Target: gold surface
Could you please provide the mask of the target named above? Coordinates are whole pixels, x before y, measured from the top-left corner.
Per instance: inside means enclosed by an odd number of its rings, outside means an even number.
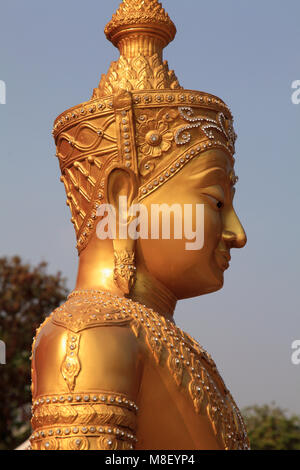
[[[174,323],[141,304],[103,292],[87,290],[73,292],[63,306],[54,311],[39,337],[40,345],[34,355],[35,366],[44,365],[43,375],[47,379],[36,382],[32,423],[35,430],[31,440],[33,448],[40,449],[55,445],[55,449],[69,449],[76,439],[84,438],[86,448],[123,448],[124,440],[110,439],[107,425],[132,435],[130,444],[137,449],[203,449],[207,446],[216,449],[248,449],[248,442],[243,421],[234,401],[221,378],[211,357],[188,335],[180,330]],[[70,394],[70,385],[57,380],[60,362],[72,352],[77,356],[76,348],[70,349],[73,343],[77,344],[81,335],[79,352],[81,371],[77,379],[73,378]],[[101,434],[105,443],[105,438],[112,442],[109,447],[99,447],[99,438]],[[46,365],[40,356],[46,348],[50,359]],[[176,424],[176,438],[172,431],[172,423]],[[99,383],[103,384],[105,392],[96,387]],[[160,429],[167,430],[170,425],[169,432],[159,434]],[[57,348],[57,343],[61,343],[61,349]],[[111,394],[106,390],[115,390]],[[188,433],[182,436],[182,430]]]
[[[157,0],[125,0],[105,29],[107,37],[120,51],[120,57],[102,78],[91,99],[62,113],[55,121],[53,130],[61,172],[76,233],[79,265],[76,289],[65,304],[58,308],[39,329],[33,344],[32,371],[33,417],[32,449],[96,449],[246,449],[249,445],[243,420],[212,359],[194,340],[175,325],[173,315],[177,300],[199,296],[223,288],[225,270],[229,267],[230,249],[244,247],[246,235],[233,207],[236,178],[234,171],[235,135],[231,111],[222,100],[207,93],[182,89],[174,73],[163,59],[163,48],[175,38],[176,28]],[[169,241],[162,238],[100,240],[97,235],[98,210],[103,203],[112,204],[119,216],[118,200],[126,194],[129,205],[142,202],[150,214],[154,204],[204,206],[205,243],[201,250],[186,251],[186,236],[176,240],[173,228]]]

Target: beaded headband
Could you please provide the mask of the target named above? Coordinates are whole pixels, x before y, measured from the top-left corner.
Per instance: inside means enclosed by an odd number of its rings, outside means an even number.
[[[234,147],[236,136],[233,127],[233,119],[230,110],[222,100],[207,93],[182,89],[173,71],[169,70],[167,62],[162,60],[162,49],[175,37],[176,28],[157,0],[124,0],[105,30],[107,36],[120,51],[120,60],[112,63],[107,74],[102,76],[99,86],[94,91],[91,100],[66,111],[55,120],[53,131],[62,175],[61,180],[65,186],[67,198],[77,236],[77,247],[79,252],[86,247],[95,226],[96,214],[100,204],[106,201],[106,183],[109,173],[115,168],[123,168],[136,174],[139,184],[139,201],[145,198],[175,175],[193,158],[210,149],[222,149],[234,164]],[[233,172],[232,183],[237,181]]]

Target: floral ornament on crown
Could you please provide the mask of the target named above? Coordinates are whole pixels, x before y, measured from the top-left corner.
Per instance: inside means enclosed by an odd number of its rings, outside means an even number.
[[[139,165],[139,170],[142,176],[146,176],[154,170],[155,166],[155,160],[161,157],[164,153],[169,151],[174,140],[174,134],[170,129],[169,125],[177,118],[179,113],[177,111],[168,109],[161,109],[155,117],[149,117],[144,114],[140,115],[137,120],[137,144],[140,162]]]

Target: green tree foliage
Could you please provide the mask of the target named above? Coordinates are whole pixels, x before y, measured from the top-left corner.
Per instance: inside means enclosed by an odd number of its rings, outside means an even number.
[[[289,417],[286,412],[274,404],[270,405],[254,406],[243,409],[243,414],[245,419],[252,450],[300,450],[300,417],[294,415]]]
[[[42,263],[35,267],[23,263],[19,257],[8,258],[4,257],[0,259],[0,339],[6,343],[6,365],[0,365],[0,450],[13,449],[27,439],[30,431],[31,395],[30,387],[31,381],[30,365],[31,347],[35,330],[51,312],[65,299],[67,294],[65,281],[60,274],[50,275],[46,272],[47,263]]]

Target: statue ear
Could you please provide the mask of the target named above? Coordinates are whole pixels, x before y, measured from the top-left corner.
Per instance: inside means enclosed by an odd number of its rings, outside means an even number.
[[[132,171],[121,168],[114,168],[110,173],[107,178],[107,188],[106,190],[107,202],[112,205],[115,209],[118,216],[120,197],[127,198],[127,210],[133,204],[136,199],[138,195],[138,184],[136,176]]]
[[[107,178],[106,196],[108,204],[114,207],[116,218],[116,239],[113,240],[114,256],[115,267],[114,270],[114,280],[118,288],[127,296],[134,285],[136,277],[135,258],[135,240],[128,237],[128,226],[132,219],[127,214],[131,205],[134,204],[138,194],[138,184],[136,176],[132,171],[119,168],[114,168]]]

